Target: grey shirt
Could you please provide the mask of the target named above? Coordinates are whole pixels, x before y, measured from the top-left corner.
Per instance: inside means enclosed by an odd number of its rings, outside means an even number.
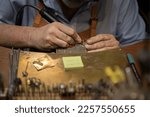
[[[141,17],[138,13],[138,6],[136,0],[100,0],[99,5],[98,19],[97,30],[97,34],[112,34],[118,38],[121,45],[129,44],[134,42],[139,41],[145,38],[145,26],[144,22]],[[0,0],[0,23],[14,24],[15,22],[16,15],[19,9],[24,5],[28,4],[32,5],[37,6],[38,2],[38,0]],[[90,3],[94,0],[89,0],[89,2],[81,7],[78,11],[74,16],[71,21],[68,21],[68,25],[75,29],[78,33],[79,32],[83,31],[89,28],[90,12]],[[27,7],[29,8],[25,8],[23,17],[23,21],[22,25],[24,25],[31,26],[36,12],[34,9]],[[59,5],[56,0],[43,0],[45,5],[48,7],[55,9],[59,14],[67,20],[64,15]]]

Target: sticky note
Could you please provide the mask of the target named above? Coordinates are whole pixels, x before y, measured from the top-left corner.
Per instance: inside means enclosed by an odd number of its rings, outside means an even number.
[[[82,61],[81,56],[70,56],[68,57],[64,57],[62,58],[65,70],[66,69],[70,69],[79,68],[83,68],[84,66]]]

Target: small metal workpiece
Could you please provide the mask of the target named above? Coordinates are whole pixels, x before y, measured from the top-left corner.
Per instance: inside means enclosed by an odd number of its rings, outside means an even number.
[[[68,87],[68,96],[75,96],[76,91],[75,87]]]
[[[14,81],[14,83],[13,83],[15,87],[15,95],[17,95],[21,93],[22,91],[21,87],[22,83],[21,79],[19,78],[15,78]]]
[[[27,77],[28,75],[27,71],[29,63],[29,60],[26,65],[25,71],[22,72],[23,77]]]
[[[72,81],[70,81],[68,89],[68,95],[71,96],[75,96],[76,92],[76,87],[74,82]]]
[[[59,92],[60,96],[67,96],[67,86],[64,84],[60,84],[59,87]]]
[[[22,82],[20,78],[16,78],[15,80],[14,78],[14,83],[17,87],[18,86],[22,84]]]
[[[83,93],[85,91],[85,87],[83,82],[81,81],[79,81],[79,83],[77,87],[78,94],[79,93]]]
[[[88,94],[92,93],[92,92],[94,88],[93,84],[90,83],[85,85],[85,90],[87,94],[88,92]]]
[[[72,53],[70,54],[75,53],[86,53],[87,51],[84,45],[80,44],[76,44],[75,46],[65,49],[61,48],[62,49],[57,49],[56,52],[58,54],[62,54],[69,53],[67,54]]]
[[[43,63],[40,61],[34,61],[33,64],[37,64],[41,66],[43,66]]]
[[[52,92],[51,85],[50,87],[48,84],[47,89],[47,91],[50,95]]]
[[[40,88],[41,83],[42,84],[40,79],[36,79],[35,84],[36,87],[39,88]]]

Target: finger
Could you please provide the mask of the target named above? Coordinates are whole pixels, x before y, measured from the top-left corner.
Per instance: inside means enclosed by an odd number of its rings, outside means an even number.
[[[89,39],[87,41],[88,44],[92,44],[102,41],[110,40],[112,37],[104,34],[100,34],[94,37],[92,37]]]
[[[41,50],[46,51],[50,51],[50,50],[58,48],[58,46],[53,43],[49,41],[48,43],[48,40],[45,44],[41,44],[43,45],[41,46],[36,47],[39,48]]]
[[[50,44],[57,45],[59,47],[63,47],[64,48],[69,47],[69,44],[66,42],[57,38],[58,37],[53,36],[52,35],[50,40],[48,40],[49,45]]]
[[[57,30],[56,32],[55,30],[56,36],[57,38],[62,40],[66,42],[71,45],[74,45],[75,43],[74,39],[68,35],[64,33],[59,30]]]
[[[110,50],[118,48],[119,47],[106,47],[104,48],[93,50],[88,51],[88,53],[99,52],[103,51]]]
[[[106,47],[105,46],[104,42],[100,42],[90,45],[86,43],[85,46],[87,50],[94,50],[102,48]]]
[[[67,26],[60,23],[58,25],[59,30],[60,30],[66,34],[72,37],[76,42],[81,43],[82,41],[80,37],[75,30]]]
[[[86,43],[85,46],[87,50],[94,50],[108,47],[119,47],[119,42],[116,40],[106,40],[108,41],[103,41],[90,45]]]
[[[105,41],[105,47],[119,47],[119,41],[115,40],[117,39],[111,39],[113,40],[109,40]]]
[[[58,46],[53,43],[50,42],[46,44],[44,48],[45,49],[49,49],[47,48],[52,49],[56,49]]]

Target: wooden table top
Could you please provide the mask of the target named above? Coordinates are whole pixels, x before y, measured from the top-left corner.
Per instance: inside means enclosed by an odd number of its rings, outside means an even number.
[[[8,80],[9,78],[9,54],[11,50],[11,49],[6,48],[4,47],[0,47],[0,72],[2,76],[5,80]],[[138,42],[140,43],[136,43],[136,44],[124,47],[121,49],[126,53],[131,53],[135,59],[137,68],[138,68],[138,71],[140,71],[139,65],[138,63],[138,59],[140,51],[144,48],[144,44],[146,43],[143,42]],[[148,41],[149,44],[150,41]],[[4,84],[7,85],[7,83]],[[150,48],[150,44],[149,45]]]

